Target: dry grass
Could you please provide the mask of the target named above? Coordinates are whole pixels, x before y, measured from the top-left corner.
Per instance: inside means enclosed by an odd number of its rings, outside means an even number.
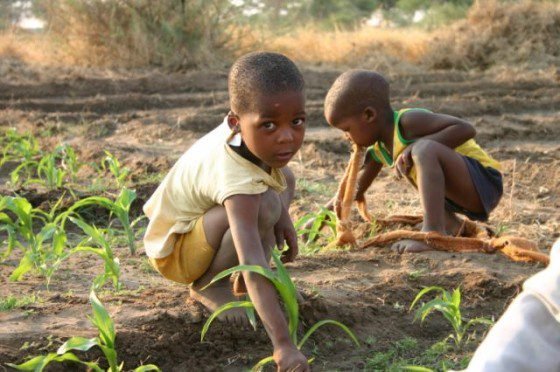
[[[414,29],[386,29],[366,27],[353,31],[337,31],[325,32],[313,27],[299,29],[288,35],[277,37],[268,37],[266,43],[269,48],[284,53],[295,60],[303,63],[316,64],[323,64],[338,66],[355,66],[365,64],[374,68],[379,64],[394,63],[400,61],[407,63],[413,63],[419,60],[423,54],[430,37],[429,33]]]
[[[539,68],[560,64],[560,4],[549,2],[527,0],[516,2],[499,2],[495,0],[478,1],[470,10],[466,19],[436,34],[434,40],[426,51],[423,62],[432,68],[483,69],[498,65],[521,65],[533,68]]]
[[[60,59],[63,56],[57,55],[56,50],[53,48],[49,38],[44,35],[15,33],[9,32],[11,33],[0,34],[0,58],[24,61],[28,63],[39,64],[51,64],[57,57],[61,63],[68,62]]]
[[[49,0],[50,32],[46,35],[0,35],[0,57],[7,57],[28,62],[52,65],[64,65],[126,67],[163,66],[172,68],[222,65],[249,51],[261,49],[278,51],[303,64],[320,65],[339,67],[362,67],[387,73],[415,69],[484,69],[499,66],[536,69],[560,65],[560,3],[532,0],[524,0],[516,2],[478,1],[470,10],[466,19],[434,32],[429,32],[411,28],[391,29],[365,27],[352,31],[328,31],[312,25],[306,25],[288,34],[276,35],[271,31],[239,25],[228,18],[228,11],[219,6],[221,0],[212,0],[188,11],[188,19],[173,8],[167,8],[157,2],[139,1],[134,7],[115,5],[120,3],[95,0],[88,2],[76,2],[68,0]]]

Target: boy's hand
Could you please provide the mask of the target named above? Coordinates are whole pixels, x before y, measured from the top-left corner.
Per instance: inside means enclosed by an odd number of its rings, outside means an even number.
[[[278,249],[282,250],[284,246],[284,242],[288,245],[288,249],[283,253],[282,258],[282,262],[290,262],[294,260],[298,253],[298,249],[297,234],[287,210],[284,207],[280,218],[274,227],[274,231],[276,240],[276,244]]]
[[[400,178],[408,176],[413,165],[413,162],[411,152],[413,145],[408,145],[402,152],[399,156],[396,161],[396,166],[397,176]]]
[[[276,350],[273,355],[274,360],[277,365],[277,371],[280,372],[288,371],[301,372],[307,372],[311,370],[305,357],[298,349],[291,345],[290,347],[280,348]]]

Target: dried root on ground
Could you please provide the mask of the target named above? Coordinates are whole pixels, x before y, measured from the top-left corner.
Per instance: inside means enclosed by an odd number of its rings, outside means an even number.
[[[400,240],[409,239],[423,242],[434,249],[439,251],[456,252],[473,252],[494,253],[499,251],[515,261],[530,262],[538,262],[548,265],[549,261],[549,256],[539,251],[535,243],[523,238],[511,236],[507,236],[495,238],[461,237],[446,236],[435,232],[423,232],[404,230],[397,230],[381,234],[363,243],[360,248],[366,248],[372,246],[384,246]]]
[[[363,159],[365,154],[365,149],[353,143],[353,153],[347,168],[341,181],[337,192],[335,204],[335,212],[337,216],[337,223],[336,227],[337,233],[336,240],[329,244],[328,248],[339,247],[348,244],[355,246],[357,245],[356,238],[352,232],[352,228],[350,218],[352,204],[355,198],[357,177],[360,168],[363,163]]]

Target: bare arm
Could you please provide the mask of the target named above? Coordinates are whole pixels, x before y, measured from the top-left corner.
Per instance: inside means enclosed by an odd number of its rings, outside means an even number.
[[[265,257],[260,235],[257,228],[259,207],[261,199],[261,195],[234,195],[224,202],[233,239],[240,265],[257,265],[268,268],[268,263]],[[280,306],[276,289],[268,279],[256,273],[242,272],[250,296],[258,314],[272,342],[276,354],[290,350],[290,354],[297,355],[299,352],[296,347],[291,341],[286,320]],[[300,354],[303,358],[303,362],[307,365],[305,358]]]
[[[476,131],[474,127],[469,123],[456,117],[442,114],[438,114],[420,111],[412,111],[404,114],[401,119],[400,124],[401,133],[405,139],[409,140],[420,139],[430,139],[443,144],[451,148],[456,148],[470,139],[475,137]]]
[[[365,193],[379,173],[382,168],[382,164],[375,161],[368,152],[365,159],[363,168],[358,177],[356,197],[356,200],[364,200]]]

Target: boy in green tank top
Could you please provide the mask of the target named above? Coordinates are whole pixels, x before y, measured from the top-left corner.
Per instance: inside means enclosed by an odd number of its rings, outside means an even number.
[[[466,121],[452,116],[434,113],[424,109],[403,109],[395,112],[390,105],[389,85],[384,77],[372,71],[360,70],[351,70],[338,77],[325,98],[325,118],[330,125],[343,131],[355,144],[368,148],[364,166],[358,178],[356,200],[364,203],[366,191],[383,166],[395,168],[400,178],[404,178],[411,182],[419,192],[424,217],[422,231],[456,236],[461,226],[461,221],[454,213],[460,213],[473,220],[486,221],[490,213],[497,205],[503,193],[502,177],[499,163],[478,146],[473,139],[476,133],[474,127]],[[393,248],[399,252],[419,252],[431,249],[427,244],[410,240],[404,240],[394,244]]]

